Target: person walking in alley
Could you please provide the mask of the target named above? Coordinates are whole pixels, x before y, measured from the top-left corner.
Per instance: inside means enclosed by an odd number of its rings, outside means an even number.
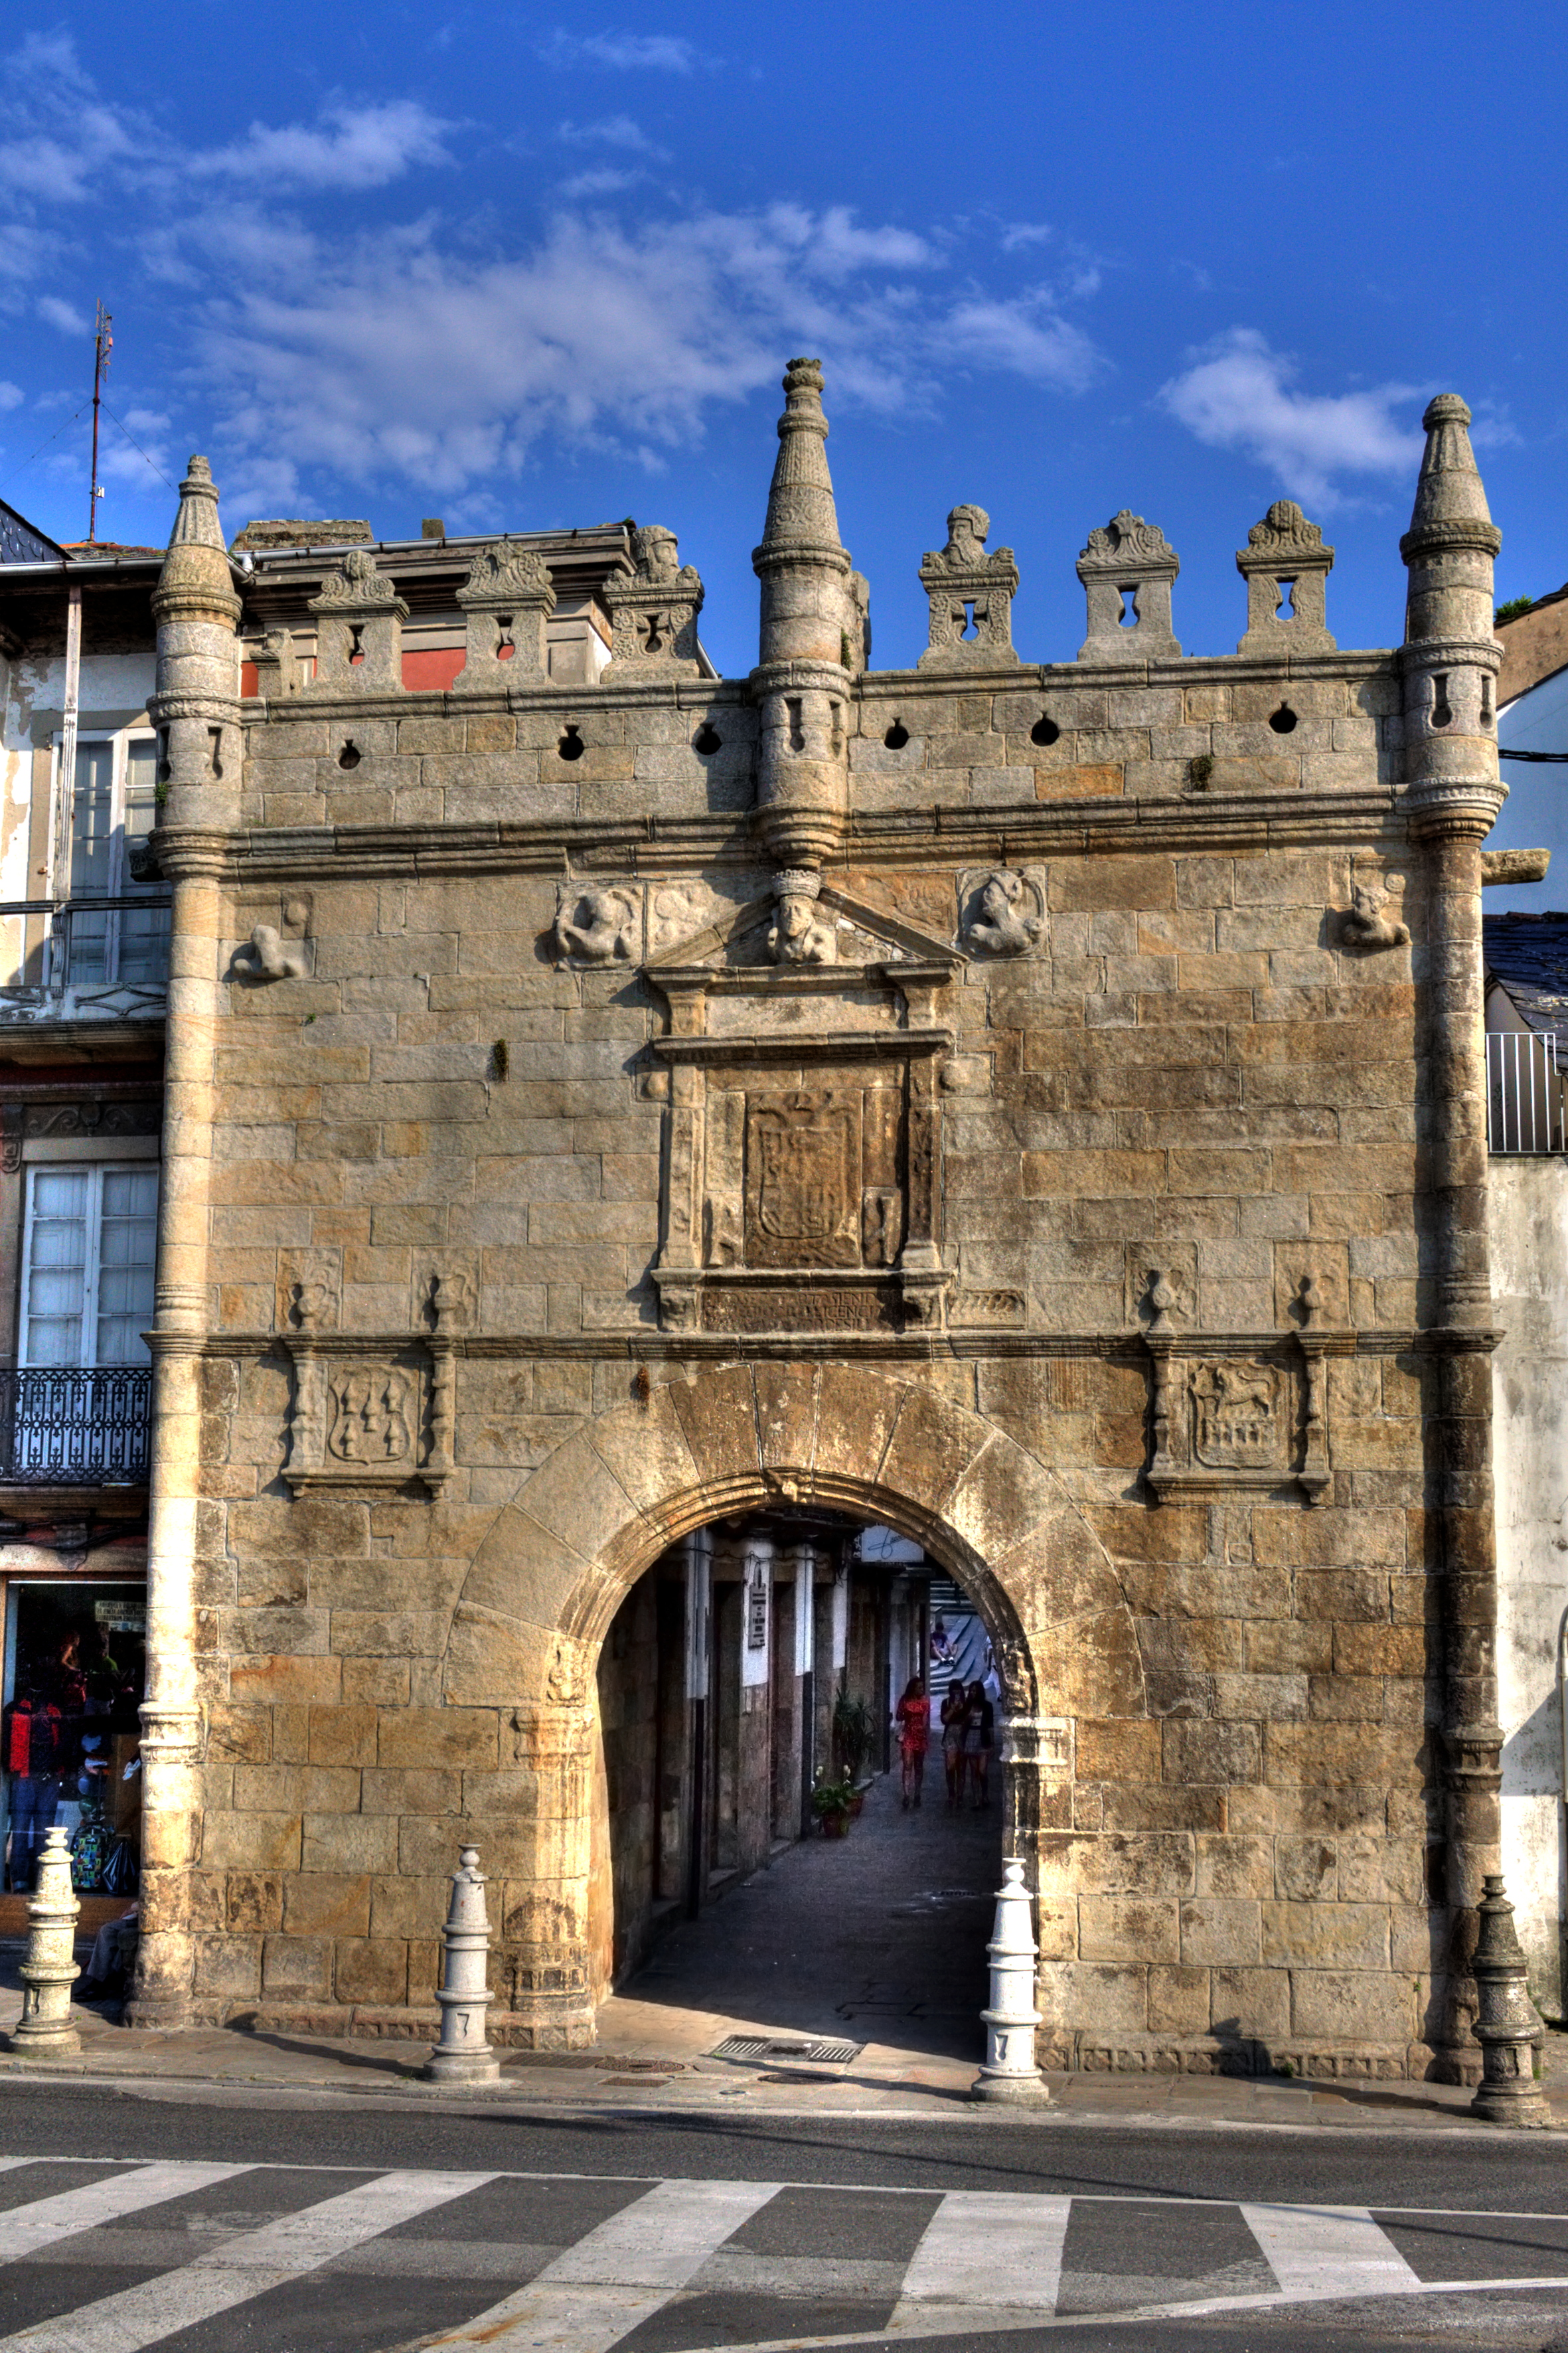
[[[961,1802],[964,1775],[963,1749],[967,1701],[966,1688],[961,1681],[953,1680],[947,1687],[941,1711],[943,1760],[949,1809],[955,1810]]]
[[[994,1740],[994,1710],[982,1682],[976,1679],[969,1687],[963,1718],[963,1751],[964,1774],[973,1793],[973,1803],[976,1810],[987,1807],[990,1758]]]
[[[901,1760],[901,1806],[904,1810],[920,1806],[931,1725],[931,1707],[922,1677],[914,1675],[910,1680],[894,1713]]]

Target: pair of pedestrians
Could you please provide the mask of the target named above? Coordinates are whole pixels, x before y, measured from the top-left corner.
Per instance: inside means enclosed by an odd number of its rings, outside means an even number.
[[[960,1806],[966,1788],[973,1792],[973,1805],[979,1810],[988,1805],[990,1760],[994,1743],[994,1710],[981,1681],[966,1686],[958,1681],[950,1684],[940,1715],[949,1808]],[[903,1810],[920,1807],[926,1757],[931,1739],[931,1703],[921,1676],[911,1676],[894,1713],[901,1767],[900,1800]]]

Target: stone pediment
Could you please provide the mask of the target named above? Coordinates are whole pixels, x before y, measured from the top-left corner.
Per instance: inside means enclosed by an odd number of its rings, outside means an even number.
[[[830,976],[904,965],[935,965],[954,972],[967,961],[962,951],[825,882],[811,902],[822,938],[799,956],[779,955],[775,943],[782,902],[772,893],[755,898],[700,931],[668,946],[646,965],[646,976],[655,987],[667,994],[666,981],[676,983],[699,976],[710,985],[730,975],[746,974],[752,984],[810,974]]]
[[[890,1329],[941,1324],[948,1282],[939,1238],[940,1067],[955,1042],[942,1008],[946,988],[966,961],[958,950],[810,878],[781,877],[781,894],[753,901],[644,965],[645,976],[670,1008],[666,1035],[653,1041],[654,1085],[668,1103],[660,1257],[653,1271],[666,1328],[752,1332]]]

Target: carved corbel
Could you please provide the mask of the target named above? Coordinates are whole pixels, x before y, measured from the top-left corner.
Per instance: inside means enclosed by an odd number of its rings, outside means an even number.
[[[774,887],[778,913],[767,934],[767,945],[775,963],[787,965],[827,965],[837,962],[837,936],[831,921],[822,921],[816,906],[822,885],[821,874],[810,870],[784,870],[776,876]]]
[[[550,940],[557,960],[597,966],[630,961],[639,953],[642,905],[640,892],[629,887],[584,887],[574,882],[558,885],[558,912]]]
[[[1044,887],[1037,876],[1013,870],[994,870],[968,888],[966,910],[961,931],[961,944],[967,952],[998,959],[1026,956],[1035,951],[1047,931]]]
[[[1364,952],[1391,949],[1410,944],[1411,934],[1408,925],[1387,913],[1387,901],[1375,888],[1363,884],[1352,884],[1351,892],[1352,906],[1339,916],[1339,934],[1342,945]]]
[[[287,939],[276,925],[260,924],[254,928],[248,942],[234,950],[228,976],[258,987],[285,979],[308,977],[309,957],[303,942]]]

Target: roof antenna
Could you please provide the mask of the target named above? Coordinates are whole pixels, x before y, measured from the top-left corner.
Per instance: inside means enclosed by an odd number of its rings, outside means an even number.
[[[95,364],[93,399],[92,459],[89,543],[96,543],[97,501],[105,494],[99,483],[100,406],[102,378],[108,369],[112,348],[111,318],[100,300],[97,305],[95,326]]]

